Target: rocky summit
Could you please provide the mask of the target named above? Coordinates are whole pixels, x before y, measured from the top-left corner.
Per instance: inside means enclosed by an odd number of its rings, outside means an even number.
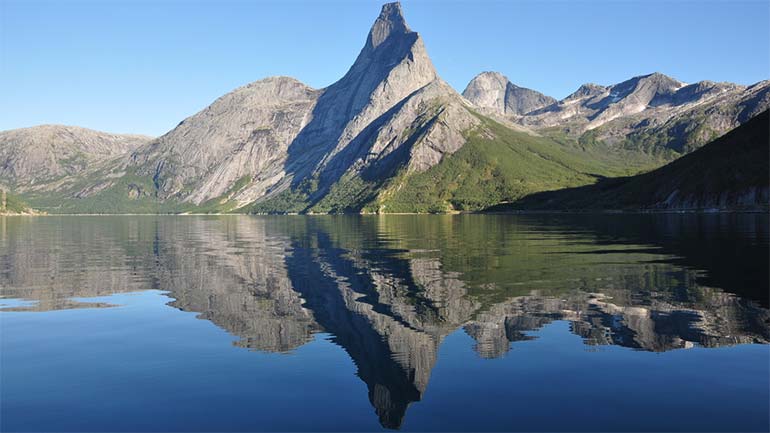
[[[649,152],[669,152],[669,159],[694,150],[745,122],[770,106],[770,81],[764,81],[748,87],[730,83],[719,83],[708,81],[687,84],[660,73],[656,73],[635,77],[617,84],[606,86],[590,83],[582,85],[578,90],[560,101],[544,102],[549,98],[537,92],[516,87],[499,73],[485,72],[472,79],[463,95],[487,113],[536,130],[557,128],[584,142],[600,141],[615,145],[621,145]],[[501,92],[511,86],[521,90],[517,96],[511,91]],[[510,109],[513,106],[526,106],[523,110]]]
[[[515,84],[498,72],[484,72],[473,79],[461,95],[439,77],[420,35],[409,28],[399,2],[383,5],[355,62],[341,79],[325,88],[316,90],[291,77],[269,77],[235,89],[159,138],[108,134],[72,127],[47,126],[0,132],[0,183],[32,206],[47,212],[149,213],[206,212],[304,213],[375,212],[443,212],[480,210],[502,203],[511,203],[538,192],[588,185],[605,178],[632,175],[661,166],[700,147],[744,123],[770,106],[770,81],[748,86],[704,81],[690,85],[656,72],[612,85],[586,84],[561,101]]]
[[[314,90],[291,78],[269,78],[253,83],[224,96],[203,111],[183,121],[177,128],[133,154],[131,163],[139,172],[156,180],[159,196],[197,204],[223,197],[237,206],[268,201],[298,191],[304,196],[295,205],[309,204],[319,199],[345,175],[356,175],[365,169],[387,171],[392,163],[388,156],[410,142],[411,136],[403,133],[405,129],[438,114],[436,107],[448,99],[462,105],[461,100],[449,86],[440,81],[419,34],[409,29],[398,3],[390,3],[382,8],[356,61],[340,80],[324,89]],[[434,140],[433,151],[438,153],[459,147],[457,131],[432,132],[428,130],[448,129],[445,125],[435,125],[423,131],[427,137],[440,133],[446,140]],[[424,168],[440,157],[416,151],[414,166]],[[467,128],[473,121],[466,112],[465,118],[448,123]],[[460,115],[447,112],[444,116]]]
[[[471,80],[462,94],[467,99],[479,108],[494,114],[505,115],[524,115],[557,102],[554,98],[533,90],[517,86],[506,77],[498,72],[483,72]]]

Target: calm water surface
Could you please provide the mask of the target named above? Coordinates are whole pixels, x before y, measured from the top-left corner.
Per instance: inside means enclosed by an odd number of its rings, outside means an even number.
[[[770,430],[770,311],[768,307],[768,215],[550,216],[316,216],[276,217],[220,216],[3,217],[0,222],[0,431],[184,431],[335,430],[760,431]]]

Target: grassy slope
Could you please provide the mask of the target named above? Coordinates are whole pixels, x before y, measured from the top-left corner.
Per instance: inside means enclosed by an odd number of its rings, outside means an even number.
[[[482,117],[485,128],[468,133],[468,143],[457,152],[423,173],[400,173],[384,190],[375,201],[364,209],[389,213],[412,212],[443,212],[457,210],[479,210],[498,203],[514,201],[530,193],[593,183],[600,178],[625,174],[653,164],[652,160],[636,155],[629,161],[621,151],[612,153],[600,146],[585,148],[564,138],[558,141],[553,137],[539,137],[511,130],[500,124]],[[485,129],[493,134],[494,138],[482,131]]]
[[[533,195],[511,205],[496,206],[490,210],[536,209],[619,209],[634,210],[666,207],[662,203],[676,191],[676,196],[695,204],[712,202],[721,194],[737,195],[751,188],[767,188],[770,184],[770,163],[768,159],[768,151],[770,147],[769,116],[767,110],[748,122],[701,148],[663,167],[641,175],[605,180],[594,185]]]

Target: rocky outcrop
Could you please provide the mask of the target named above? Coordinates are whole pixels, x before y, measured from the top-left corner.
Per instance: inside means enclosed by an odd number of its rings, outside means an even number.
[[[524,115],[557,102],[555,99],[533,90],[517,86],[506,77],[498,72],[483,72],[472,79],[461,94],[476,106],[485,109],[485,112],[498,115]]]

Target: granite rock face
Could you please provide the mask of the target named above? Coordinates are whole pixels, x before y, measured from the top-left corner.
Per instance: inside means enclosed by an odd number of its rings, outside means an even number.
[[[4,131],[0,132],[0,180],[20,190],[28,190],[39,184],[61,177],[77,175],[89,167],[122,155],[150,141],[150,137],[138,135],[120,134],[112,134],[73,126],[53,125],[43,125],[34,127]]]
[[[240,179],[249,179],[231,198],[239,203],[244,204],[272,197],[309,179],[320,182],[320,190],[315,194],[321,195],[346,172],[356,172],[369,163],[379,161],[411,137],[403,137],[403,130],[437,105],[444,103],[465,104],[455,91],[440,80],[418,34],[409,29],[398,3],[383,5],[380,15],[375,21],[359,56],[344,77],[325,89],[315,90],[293,79],[282,77],[269,78],[250,84],[222,97],[201,112],[183,121],[178,127],[131,155],[131,164],[136,165],[140,172],[156,180],[161,198],[172,197],[197,204],[223,195]],[[458,122],[434,127],[426,136],[430,149],[455,150],[464,143],[459,130],[473,124],[470,115],[454,108],[431,113],[448,117],[461,117]],[[423,168],[436,161],[437,155],[428,149],[418,152],[414,167]]]
[[[249,84],[221,97],[208,107],[183,121],[170,132],[132,153],[130,157],[131,165],[137,166],[140,173],[150,176],[154,179],[161,197],[181,196],[185,199],[197,203],[223,194],[240,178],[249,177],[251,182],[248,188],[239,194],[246,200],[256,198],[285,175],[284,168],[289,144],[308,123],[320,92],[288,77],[272,77]]]
[[[517,86],[506,77],[498,72],[483,72],[472,79],[463,92],[462,95],[476,106],[494,114],[503,115],[523,115],[555,103],[556,99],[533,90]]]

